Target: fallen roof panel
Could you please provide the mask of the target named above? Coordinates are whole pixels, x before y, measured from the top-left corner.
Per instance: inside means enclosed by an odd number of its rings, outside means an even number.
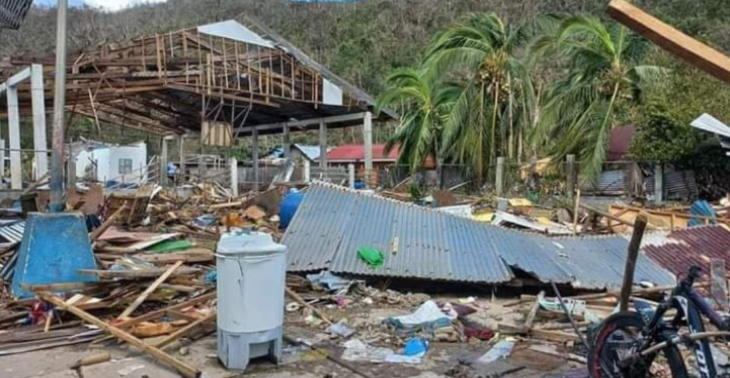
[[[716,226],[703,226],[677,230],[668,235],[665,242],[646,245],[642,247],[647,256],[666,269],[676,275],[685,275],[691,265],[698,265],[705,273],[709,273],[709,267],[711,259],[723,259],[726,263],[726,268],[730,270],[730,231],[725,226],[720,225]]]
[[[505,229],[421,207],[373,195],[362,194],[332,185],[318,183],[311,185],[282,240],[288,247],[288,265],[290,271],[299,272],[328,269],[336,273],[448,281],[492,283],[506,283],[516,276],[515,268],[544,282],[571,283],[576,287],[598,289],[621,286],[628,241],[621,237],[552,239],[545,236]],[[642,255],[637,266],[637,281],[650,281],[656,284],[672,284],[673,276]],[[364,246],[376,247],[385,254],[384,266],[372,269],[357,257],[357,250]]]

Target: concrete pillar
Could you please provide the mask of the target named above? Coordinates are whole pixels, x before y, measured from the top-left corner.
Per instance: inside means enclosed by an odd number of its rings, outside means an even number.
[[[167,172],[168,156],[168,140],[166,137],[162,137],[162,143],[161,152],[159,160],[160,168],[160,172],[159,183],[162,187],[166,187],[173,183],[168,182]]]
[[[6,164],[5,160],[6,154],[6,142],[4,139],[0,139],[0,177],[5,178],[5,168]]]
[[[368,187],[372,184],[373,164],[373,141],[372,118],[372,113],[366,111],[364,118],[363,126],[364,154],[364,158],[365,182]]]
[[[503,192],[504,185],[504,181],[505,157],[498,157],[497,160],[495,190],[497,196],[502,196]]]
[[[290,128],[287,124],[283,124],[283,145],[284,157],[289,159],[290,155],[291,144],[290,137]]]
[[[198,181],[199,182],[203,182],[204,173],[206,168],[205,165],[208,164],[204,162],[204,158],[201,150],[201,154],[198,157],[197,171]]]
[[[573,198],[575,190],[576,175],[575,162],[575,155],[570,154],[566,156],[566,186],[567,194],[568,198]]]
[[[77,156],[70,156],[65,162],[67,175],[65,176],[66,182],[66,188],[74,188],[76,183],[76,166]],[[124,176],[121,177],[124,178]]]
[[[252,137],[252,158],[254,182],[254,191],[258,191],[259,185],[259,149],[258,130],[253,128]]]
[[[350,189],[355,189],[355,165],[353,164],[348,164],[348,169],[349,183]]]
[[[327,158],[327,129],[326,124],[322,119],[319,124],[319,137],[320,151],[319,164],[321,169],[326,170],[328,165]]]
[[[234,197],[239,197],[238,172],[238,163],[236,158],[232,157],[229,162],[230,168],[230,183],[232,193]]]
[[[305,183],[309,183],[311,179],[311,176],[310,163],[308,159],[304,159],[304,173],[303,171],[304,181]]]
[[[179,182],[182,183],[186,182],[186,168],[185,151],[184,142],[185,138],[182,135],[178,137],[179,159]]]
[[[48,148],[46,130],[46,116],[44,92],[43,65],[38,64],[31,65],[31,82],[32,102],[34,143],[36,166],[36,180],[38,180],[48,173]]]
[[[654,187],[654,199],[656,204],[658,205],[662,204],[663,200],[663,183],[664,179],[663,168],[663,164],[658,163],[655,164]]]
[[[8,87],[7,90],[8,115],[9,129],[9,138],[11,173],[11,189],[22,189],[22,170],[20,136],[20,122],[17,87]]]

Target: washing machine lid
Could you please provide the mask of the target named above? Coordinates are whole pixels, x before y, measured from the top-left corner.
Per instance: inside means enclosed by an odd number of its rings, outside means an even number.
[[[286,251],[287,247],[281,244],[275,243],[271,235],[266,233],[254,231],[242,230],[237,230],[222,235],[217,247],[217,253],[225,255],[242,255],[253,254],[257,255],[282,253]]]

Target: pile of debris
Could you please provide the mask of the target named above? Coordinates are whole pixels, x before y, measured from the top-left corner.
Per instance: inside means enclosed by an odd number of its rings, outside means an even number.
[[[199,370],[166,353],[165,349],[182,338],[194,340],[215,332],[216,285],[215,244],[221,234],[233,228],[264,231],[279,239],[278,208],[281,197],[276,189],[256,195],[249,193],[236,198],[217,184],[197,184],[173,190],[153,186],[93,196],[93,204],[89,192],[69,194],[68,209],[84,212],[63,214],[79,219],[80,228],[52,223],[56,217],[45,218],[30,212],[25,220],[19,211],[8,211],[13,217],[6,216],[0,229],[0,236],[8,240],[0,248],[0,356],[10,355],[61,346],[92,342],[99,343],[120,340],[143,350],[186,377],[199,376]],[[63,235],[39,231],[39,222],[45,222]],[[57,248],[37,248],[55,244]],[[156,338],[151,344],[142,340]]]

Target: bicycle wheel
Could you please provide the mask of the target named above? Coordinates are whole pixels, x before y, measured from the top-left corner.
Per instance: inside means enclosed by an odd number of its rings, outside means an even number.
[[[658,377],[687,378],[688,376],[685,364],[679,351],[676,346],[668,346],[660,352],[628,365],[618,363],[624,358],[635,354],[640,345],[640,332],[645,324],[638,313],[617,313],[604,320],[598,330],[588,355],[588,368],[591,378],[639,378]]]

